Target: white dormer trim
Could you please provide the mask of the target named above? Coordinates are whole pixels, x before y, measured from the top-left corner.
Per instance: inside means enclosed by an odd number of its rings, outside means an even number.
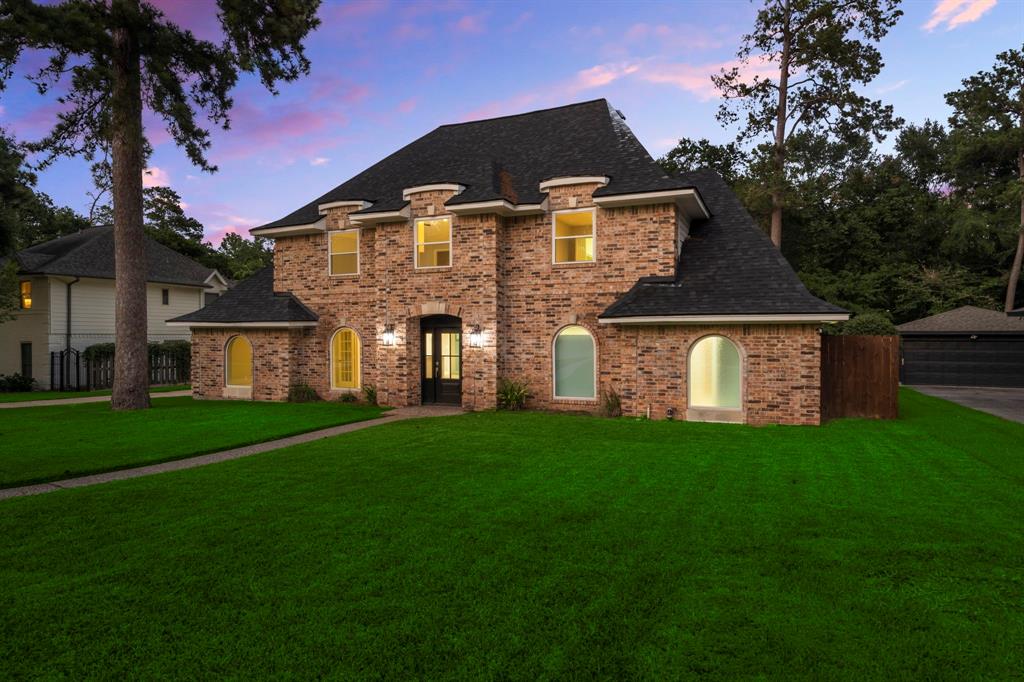
[[[582,184],[599,184],[603,187],[610,182],[610,178],[606,176],[563,176],[549,179],[541,182],[539,188],[541,192],[545,192],[554,187]]]
[[[409,200],[411,195],[422,192],[435,191],[453,191],[457,194],[465,190],[465,186],[453,183],[438,183],[434,184],[429,184],[411,187],[403,189],[403,200]]]
[[[390,211],[382,211],[370,213],[354,214],[348,214],[349,222],[354,226],[358,227],[390,222],[402,222],[407,221],[410,217],[410,207],[408,206],[401,209]]]
[[[320,218],[317,222],[307,224],[267,228],[254,228],[249,231],[251,235],[272,238],[317,234],[326,231],[326,218]]]
[[[210,275],[204,280],[204,284],[208,285],[211,288],[218,288],[217,284],[211,284],[211,280],[217,279],[219,282],[219,288],[224,289],[228,289],[228,283],[225,277],[217,270],[213,269]]]
[[[370,202],[362,200],[345,200],[341,201],[337,201],[324,203],[318,205],[318,212],[324,214],[328,209],[337,208],[358,207],[359,210],[365,209],[371,206]]]
[[[504,199],[484,201],[452,205],[446,205],[447,210],[456,215],[471,215],[493,213],[506,217],[518,215],[533,215],[546,213],[548,209],[548,201],[546,197],[543,202],[535,204],[514,204]]]
[[[593,197],[594,204],[604,208],[671,203],[675,203],[683,209],[689,218],[710,218],[711,214],[700,195],[694,188],[684,189],[666,190],[627,194]]]

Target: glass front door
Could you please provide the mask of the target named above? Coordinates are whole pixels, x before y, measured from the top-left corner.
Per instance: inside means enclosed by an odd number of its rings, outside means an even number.
[[[462,364],[461,352],[462,344],[461,324],[458,318],[447,316],[425,317],[421,324],[421,353],[422,403],[461,404]]]

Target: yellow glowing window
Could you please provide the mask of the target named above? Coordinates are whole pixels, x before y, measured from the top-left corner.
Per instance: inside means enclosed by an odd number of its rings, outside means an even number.
[[[461,378],[461,334],[457,332],[441,332],[441,379],[446,379],[457,380]]]
[[[331,347],[331,384],[334,389],[354,389],[359,387],[360,377],[360,344],[357,334],[351,329],[339,329],[332,338]]]
[[[29,281],[21,281],[19,285],[20,297],[20,308],[23,309],[28,310],[32,308],[32,283]]]
[[[451,223],[449,218],[416,220],[416,268],[445,267],[451,265]]]
[[[554,217],[554,225],[553,246],[555,263],[592,262],[594,258],[594,212],[590,210],[584,211],[556,213]]]
[[[359,230],[329,232],[330,248],[330,275],[358,274],[359,268],[358,250],[359,246]]]
[[[698,407],[729,409],[739,409],[741,405],[741,394],[740,357],[736,346],[729,340],[720,336],[709,336],[698,341],[691,351],[689,361],[689,380],[690,384],[689,401],[691,406]]]
[[[246,338],[237,335],[229,341],[226,350],[226,383],[230,386],[252,387],[253,374],[253,353],[252,346]]]

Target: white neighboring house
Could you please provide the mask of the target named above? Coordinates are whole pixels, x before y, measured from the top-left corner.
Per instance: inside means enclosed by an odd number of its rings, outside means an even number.
[[[13,319],[0,324],[0,374],[22,373],[31,375],[43,389],[50,386],[50,352],[72,348],[81,352],[93,344],[113,342],[115,338],[115,293],[113,227],[105,226],[91,228],[19,251],[13,256],[18,265],[19,309],[15,310]],[[229,281],[219,273],[146,237],[148,338],[152,342],[171,340],[190,340],[189,330],[166,325],[166,320],[195,311],[214,300],[229,287]]]

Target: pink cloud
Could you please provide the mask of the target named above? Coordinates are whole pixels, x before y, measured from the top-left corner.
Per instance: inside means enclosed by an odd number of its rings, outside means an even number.
[[[366,99],[370,93],[369,87],[351,81],[345,78],[331,75],[332,76],[315,76],[312,80],[313,85],[310,95],[313,100],[323,100],[328,99],[335,104],[356,104]]]
[[[395,39],[402,42],[406,41],[426,39],[431,36],[433,32],[429,27],[416,24],[412,22],[404,22],[396,27],[392,34]]]
[[[311,166],[321,166],[325,165],[329,163],[330,159],[326,157],[315,157],[309,161]]]
[[[344,113],[333,108],[321,109],[308,108],[297,102],[284,103],[273,106],[259,106],[248,100],[238,102],[232,112],[232,128],[227,131],[217,131],[213,149],[216,162],[233,159],[248,158],[271,152],[275,153],[275,162],[287,164],[319,153],[332,145],[338,130],[347,126],[349,119]]]
[[[939,0],[935,6],[929,19],[922,27],[926,31],[931,32],[945,23],[947,31],[952,30],[963,24],[975,22],[997,4],[997,0]]]
[[[220,203],[209,203],[207,204],[197,204],[191,207],[190,213],[204,225],[204,235],[215,247],[219,246],[225,235],[233,233],[248,238],[250,228],[263,224],[268,220],[246,216],[238,215],[233,207]]]
[[[168,174],[164,169],[154,166],[145,169],[143,175],[143,187],[149,187],[166,186],[170,185],[170,179]]]
[[[636,64],[602,64],[578,72],[573,80],[567,87],[571,92],[575,92],[604,86],[638,71],[641,67]]]
[[[482,15],[466,15],[461,17],[453,26],[454,30],[459,33],[470,34],[481,34],[485,32],[485,28]]]
[[[525,25],[531,21],[534,15],[532,11],[525,11],[520,14],[512,23],[507,26],[506,30],[510,32],[518,31]]]
[[[146,0],[149,4],[161,11],[170,22],[191,31],[198,37],[202,39],[218,42],[224,37],[217,14],[217,5],[213,2],[184,2],[180,0]]]
[[[417,107],[418,103],[418,97],[412,97],[402,101],[398,104],[397,109],[399,112],[404,114],[411,113]]]

